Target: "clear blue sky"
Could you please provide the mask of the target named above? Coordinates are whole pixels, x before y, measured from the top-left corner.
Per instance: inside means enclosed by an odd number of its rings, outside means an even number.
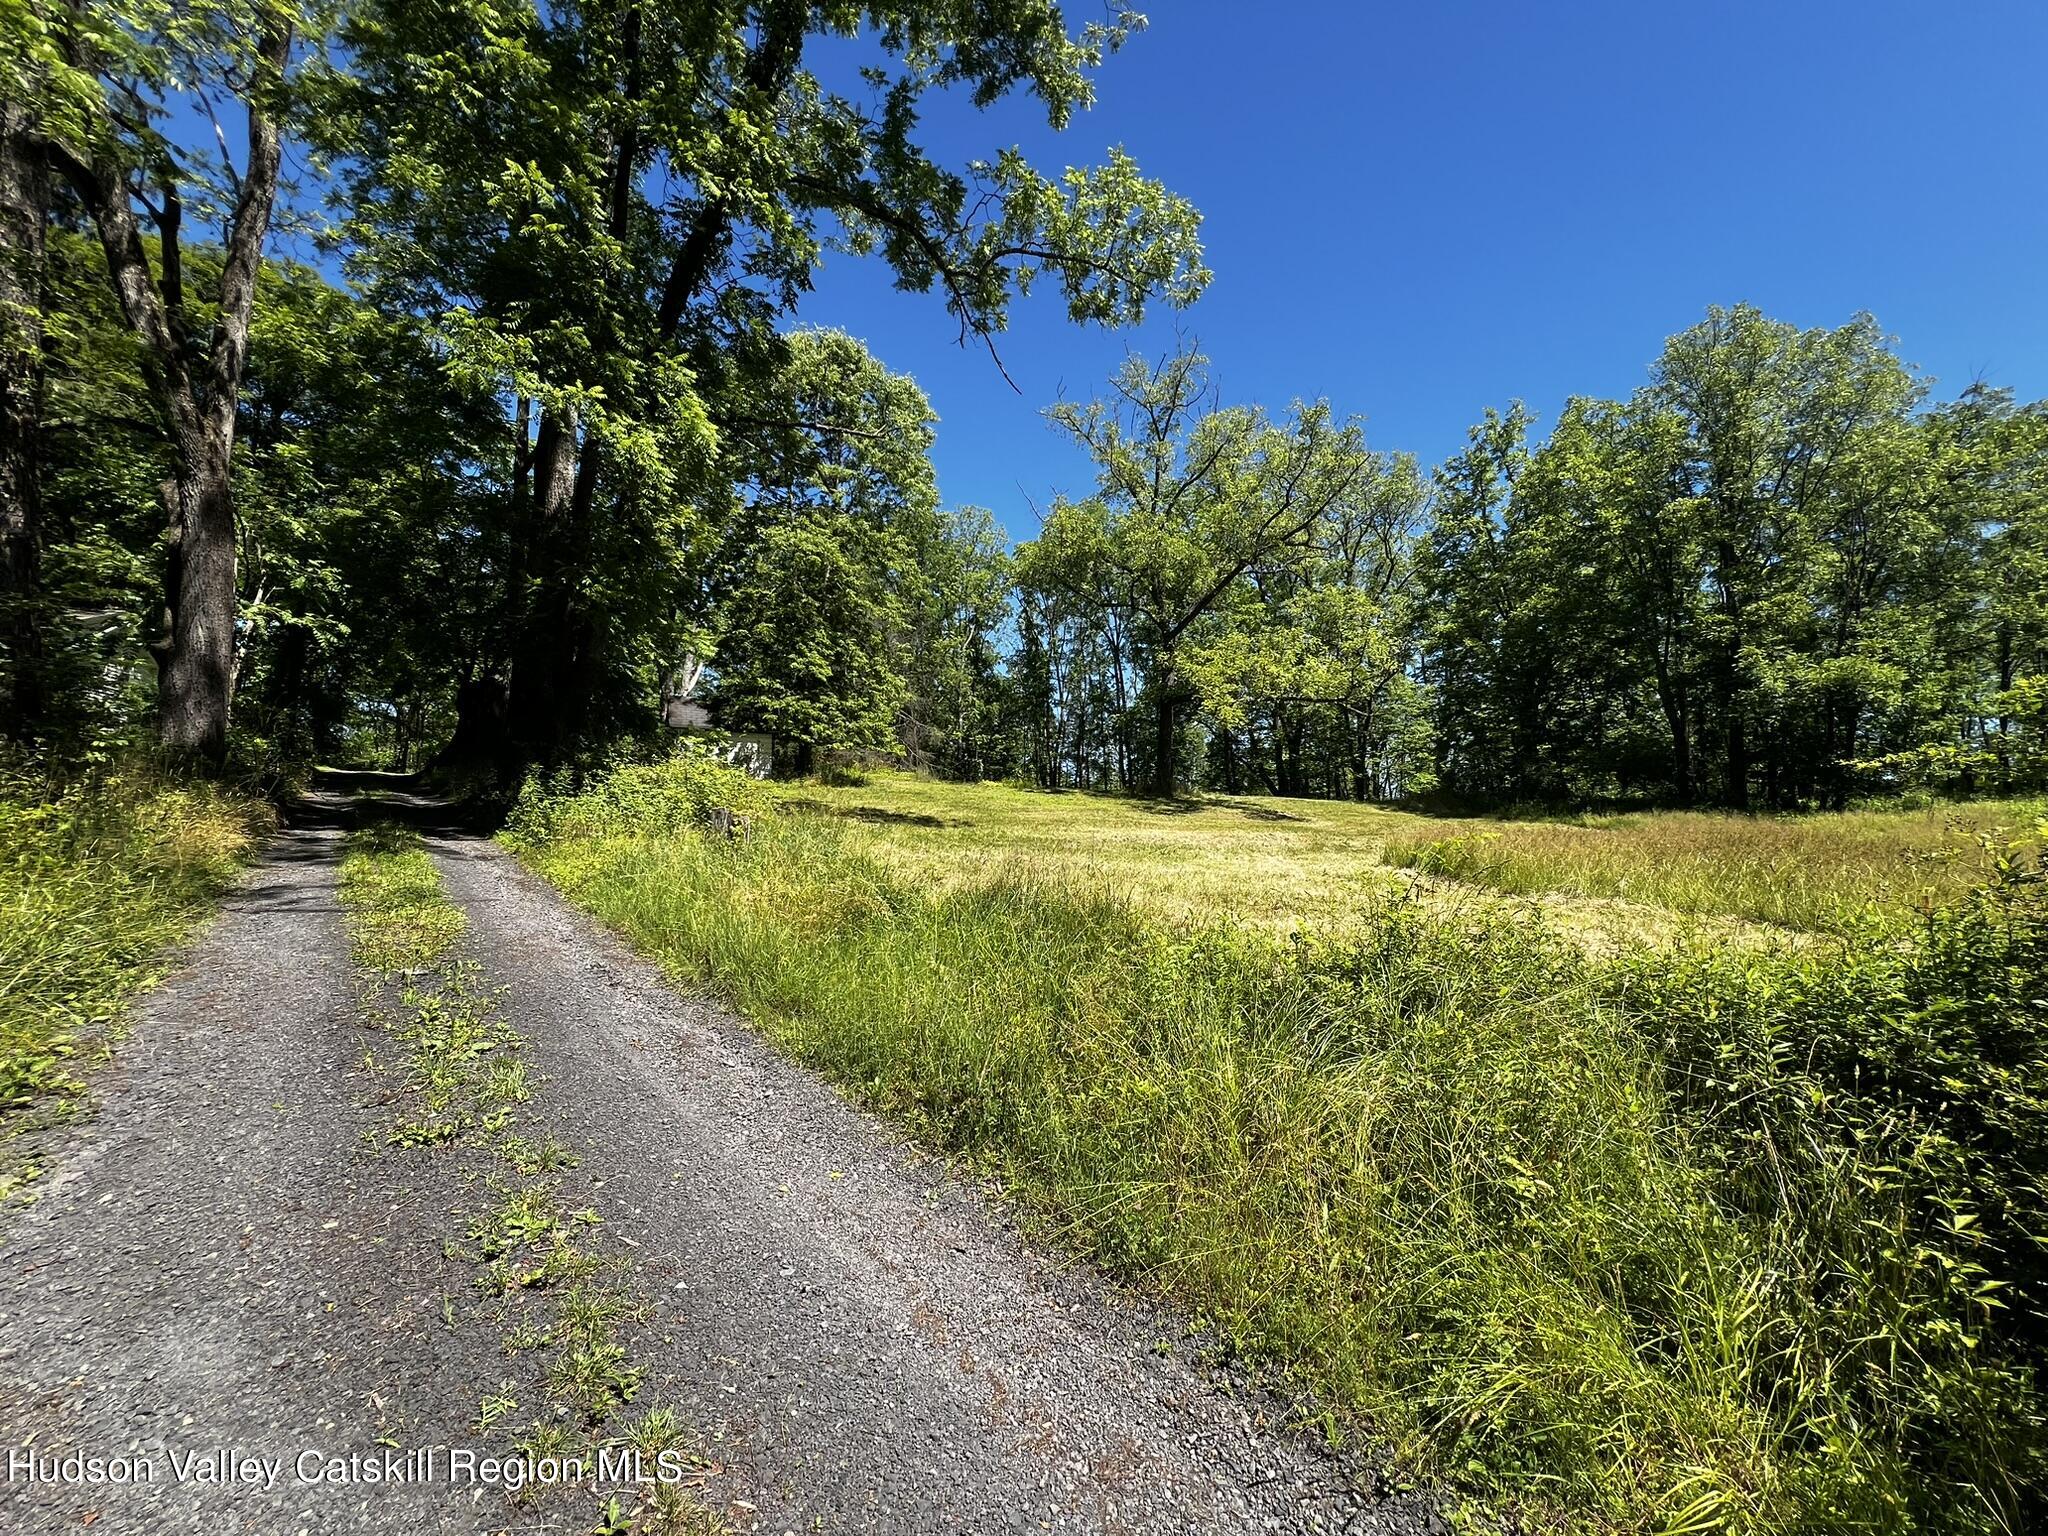
[[[1214,358],[1225,397],[1279,407],[1316,395],[1365,418],[1373,445],[1440,461],[1487,406],[1522,397],[1546,424],[1569,394],[1624,395],[1641,382],[1663,339],[1714,304],[1746,301],[1803,326],[1836,324],[1867,308],[1948,396],[1980,376],[2032,398],[2048,395],[2048,5],[2041,0],[1331,0],[1283,6],[1232,0],[1153,0],[1150,28],[1101,72],[1098,105],[1058,136],[1022,101],[979,115],[963,104],[930,112],[930,142],[955,161],[1021,142],[1043,169],[1094,161],[1114,143],[1201,208],[1213,285],[1196,307],[1133,333],[1074,328],[1049,291],[1019,307],[1002,353],[1023,394],[1012,393],[981,350],[963,350],[937,296],[894,294],[879,264],[834,258],[802,313],[807,323],[843,326],[925,386],[940,416],[937,461],[944,498],[989,506],[1014,537],[1028,537],[1053,492],[1085,493],[1088,467],[1038,417],[1052,398],[1089,395],[1127,348],[1168,345],[1177,319]]]

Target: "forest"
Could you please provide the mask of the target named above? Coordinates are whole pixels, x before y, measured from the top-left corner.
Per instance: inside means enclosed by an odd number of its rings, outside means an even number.
[[[782,761],[896,760],[940,775],[1170,794],[1185,787],[1363,799],[1811,808],[1924,789],[2001,793],[2040,785],[2048,757],[2048,410],[1981,383],[1940,402],[1870,316],[1807,331],[1736,304],[1669,338],[1629,400],[1577,399],[1488,410],[1462,453],[1434,469],[1380,448],[1330,403],[1226,404],[1226,374],[1190,345],[1129,361],[1093,400],[1044,412],[1096,467],[1092,495],[1056,499],[1014,545],[990,511],[941,503],[928,400],[855,338],[800,319],[812,271],[830,256],[882,261],[1000,366],[1008,310],[1038,281],[1077,323],[1117,326],[1195,300],[1205,283],[1197,211],[1122,157],[1052,175],[1009,155],[948,168],[918,146],[921,92],[1032,93],[1056,126],[1089,100],[1094,66],[1138,27],[1133,15],[1068,33],[1050,4],[1014,3],[961,22],[944,8],[887,8],[866,28],[826,6],[496,12],[456,6],[24,11],[8,68],[4,501],[6,734],[56,763],[146,735],[190,764],[283,779],[313,760],[437,767],[504,789],[526,772],[661,753],[663,700],[695,675],[716,726],[775,737]],[[812,72],[804,54],[859,31],[883,61],[854,79]]]

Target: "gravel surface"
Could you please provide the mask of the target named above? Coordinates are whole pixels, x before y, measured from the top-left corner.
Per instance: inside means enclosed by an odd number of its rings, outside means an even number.
[[[1286,1425],[1284,1405],[1197,1359],[1179,1324],[1079,1265],[1028,1246],[989,1198],[924,1157],[720,1010],[676,995],[653,969],[486,840],[432,837],[448,895],[470,914],[465,954],[483,965],[541,1083],[526,1120],[579,1154],[564,1195],[601,1211],[607,1248],[630,1255],[647,1315],[628,1342],[646,1373],[638,1404],[673,1403],[717,1467],[705,1495],[742,1532],[1424,1532],[1442,1527],[1418,1496],[1379,1497],[1371,1468]],[[100,1112],[55,1149],[40,1201],[0,1216],[0,1440],[12,1458],[0,1491],[0,1529],[168,1532],[587,1530],[593,1505],[558,1499],[518,1510],[492,1489],[448,1485],[445,1449],[432,1478],[379,1485],[300,1483],[295,1458],[482,1446],[473,1431],[481,1395],[522,1371],[468,1287],[473,1267],[442,1252],[484,1200],[475,1153],[378,1149],[388,1116],[369,1073],[335,887],[338,833],[310,828],[285,835],[170,980],[138,1005],[132,1038],[96,1080]],[[154,1484],[85,1486],[37,1481],[19,1463],[69,1453],[150,1458]],[[273,1487],[175,1480],[165,1453],[221,1449],[283,1461]]]

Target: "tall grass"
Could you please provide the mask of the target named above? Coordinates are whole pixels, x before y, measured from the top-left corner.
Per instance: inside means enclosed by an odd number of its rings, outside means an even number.
[[[1732,1006],[1735,982],[1611,966],[1499,915],[1446,921],[1407,901],[1386,901],[1330,939],[1278,937],[1225,925],[1166,926],[1123,903],[1017,877],[939,887],[906,879],[821,818],[775,818],[744,844],[680,833],[651,838],[590,804],[514,825],[524,858],[690,983],[720,990],[776,1039],[936,1145],[969,1155],[1076,1247],[1180,1300],[1249,1356],[1291,1374],[1345,1425],[1364,1427],[1412,1463],[1538,1529],[1663,1531],[2016,1530],[2038,1499],[2041,1422],[2026,1339],[2002,1329],[1989,1283],[2005,1260],[1930,1217],[1924,1196],[1962,1190],[1953,1180],[1884,1183],[1901,1144],[1872,1117],[1781,1122],[1812,1145],[1787,1167],[1798,1198],[1759,1199],[1761,1158],[1748,1123],[1712,1111],[1762,1094],[1758,1063],[1742,1057],[1713,1078],[1715,1009]],[[1746,974],[1801,975],[1812,954],[1726,956]],[[1664,1067],[1676,1012],[1686,1014],[1683,1083]],[[1780,1020],[1764,1069],[1816,1028]],[[1881,1000],[1913,992],[1897,970],[1864,975]],[[1924,1106],[1912,1111],[1953,1141],[1969,1127]],[[2007,1052],[2022,1077],[2040,1061],[2032,1042]]]
[[[1928,902],[1949,900],[1973,887],[1980,875],[1979,837],[1991,828],[2029,826],[2043,808],[2039,802],[1983,802],[1917,811],[1875,810],[1843,814],[1757,817],[1702,812],[1667,812],[1583,817],[1570,821],[1479,821],[1448,832],[1443,823],[1409,823],[1389,830],[1380,856],[1386,863],[1518,895],[1554,894],[1631,900],[1697,916],[1731,916],[1808,931],[1845,931],[1870,909],[1903,913]]]
[[[128,997],[153,980],[156,958],[233,879],[269,815],[257,804],[232,792],[202,785],[169,786],[140,774],[79,784],[54,792],[29,779],[0,782],[0,1135],[71,1105],[81,1091],[80,1064],[101,1050]],[[21,1178],[19,1169],[0,1175],[0,1195]]]

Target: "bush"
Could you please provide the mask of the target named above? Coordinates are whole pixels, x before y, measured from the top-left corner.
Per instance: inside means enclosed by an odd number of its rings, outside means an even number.
[[[507,837],[517,846],[536,846],[557,839],[628,835],[660,836],[708,824],[715,810],[755,816],[773,805],[773,792],[742,770],[700,751],[685,751],[657,763],[622,767],[602,776],[579,792],[565,779],[531,779],[523,787],[505,827]]]
[[[1982,883],[1946,905],[1930,907],[1910,935],[1874,921],[1839,943],[1738,954],[1723,950],[1633,960],[1619,970],[1621,996],[1666,1064],[1665,1080],[1712,1163],[1717,1200],[1765,1237],[1774,1262],[1766,1309],[1779,1347],[1757,1363],[1760,1383],[1802,1404],[1802,1435],[1879,1443],[1989,1527],[2038,1528],[2046,1518],[2040,1377],[2048,1358],[2048,1014],[2048,898],[2037,841],[1990,843]]]

